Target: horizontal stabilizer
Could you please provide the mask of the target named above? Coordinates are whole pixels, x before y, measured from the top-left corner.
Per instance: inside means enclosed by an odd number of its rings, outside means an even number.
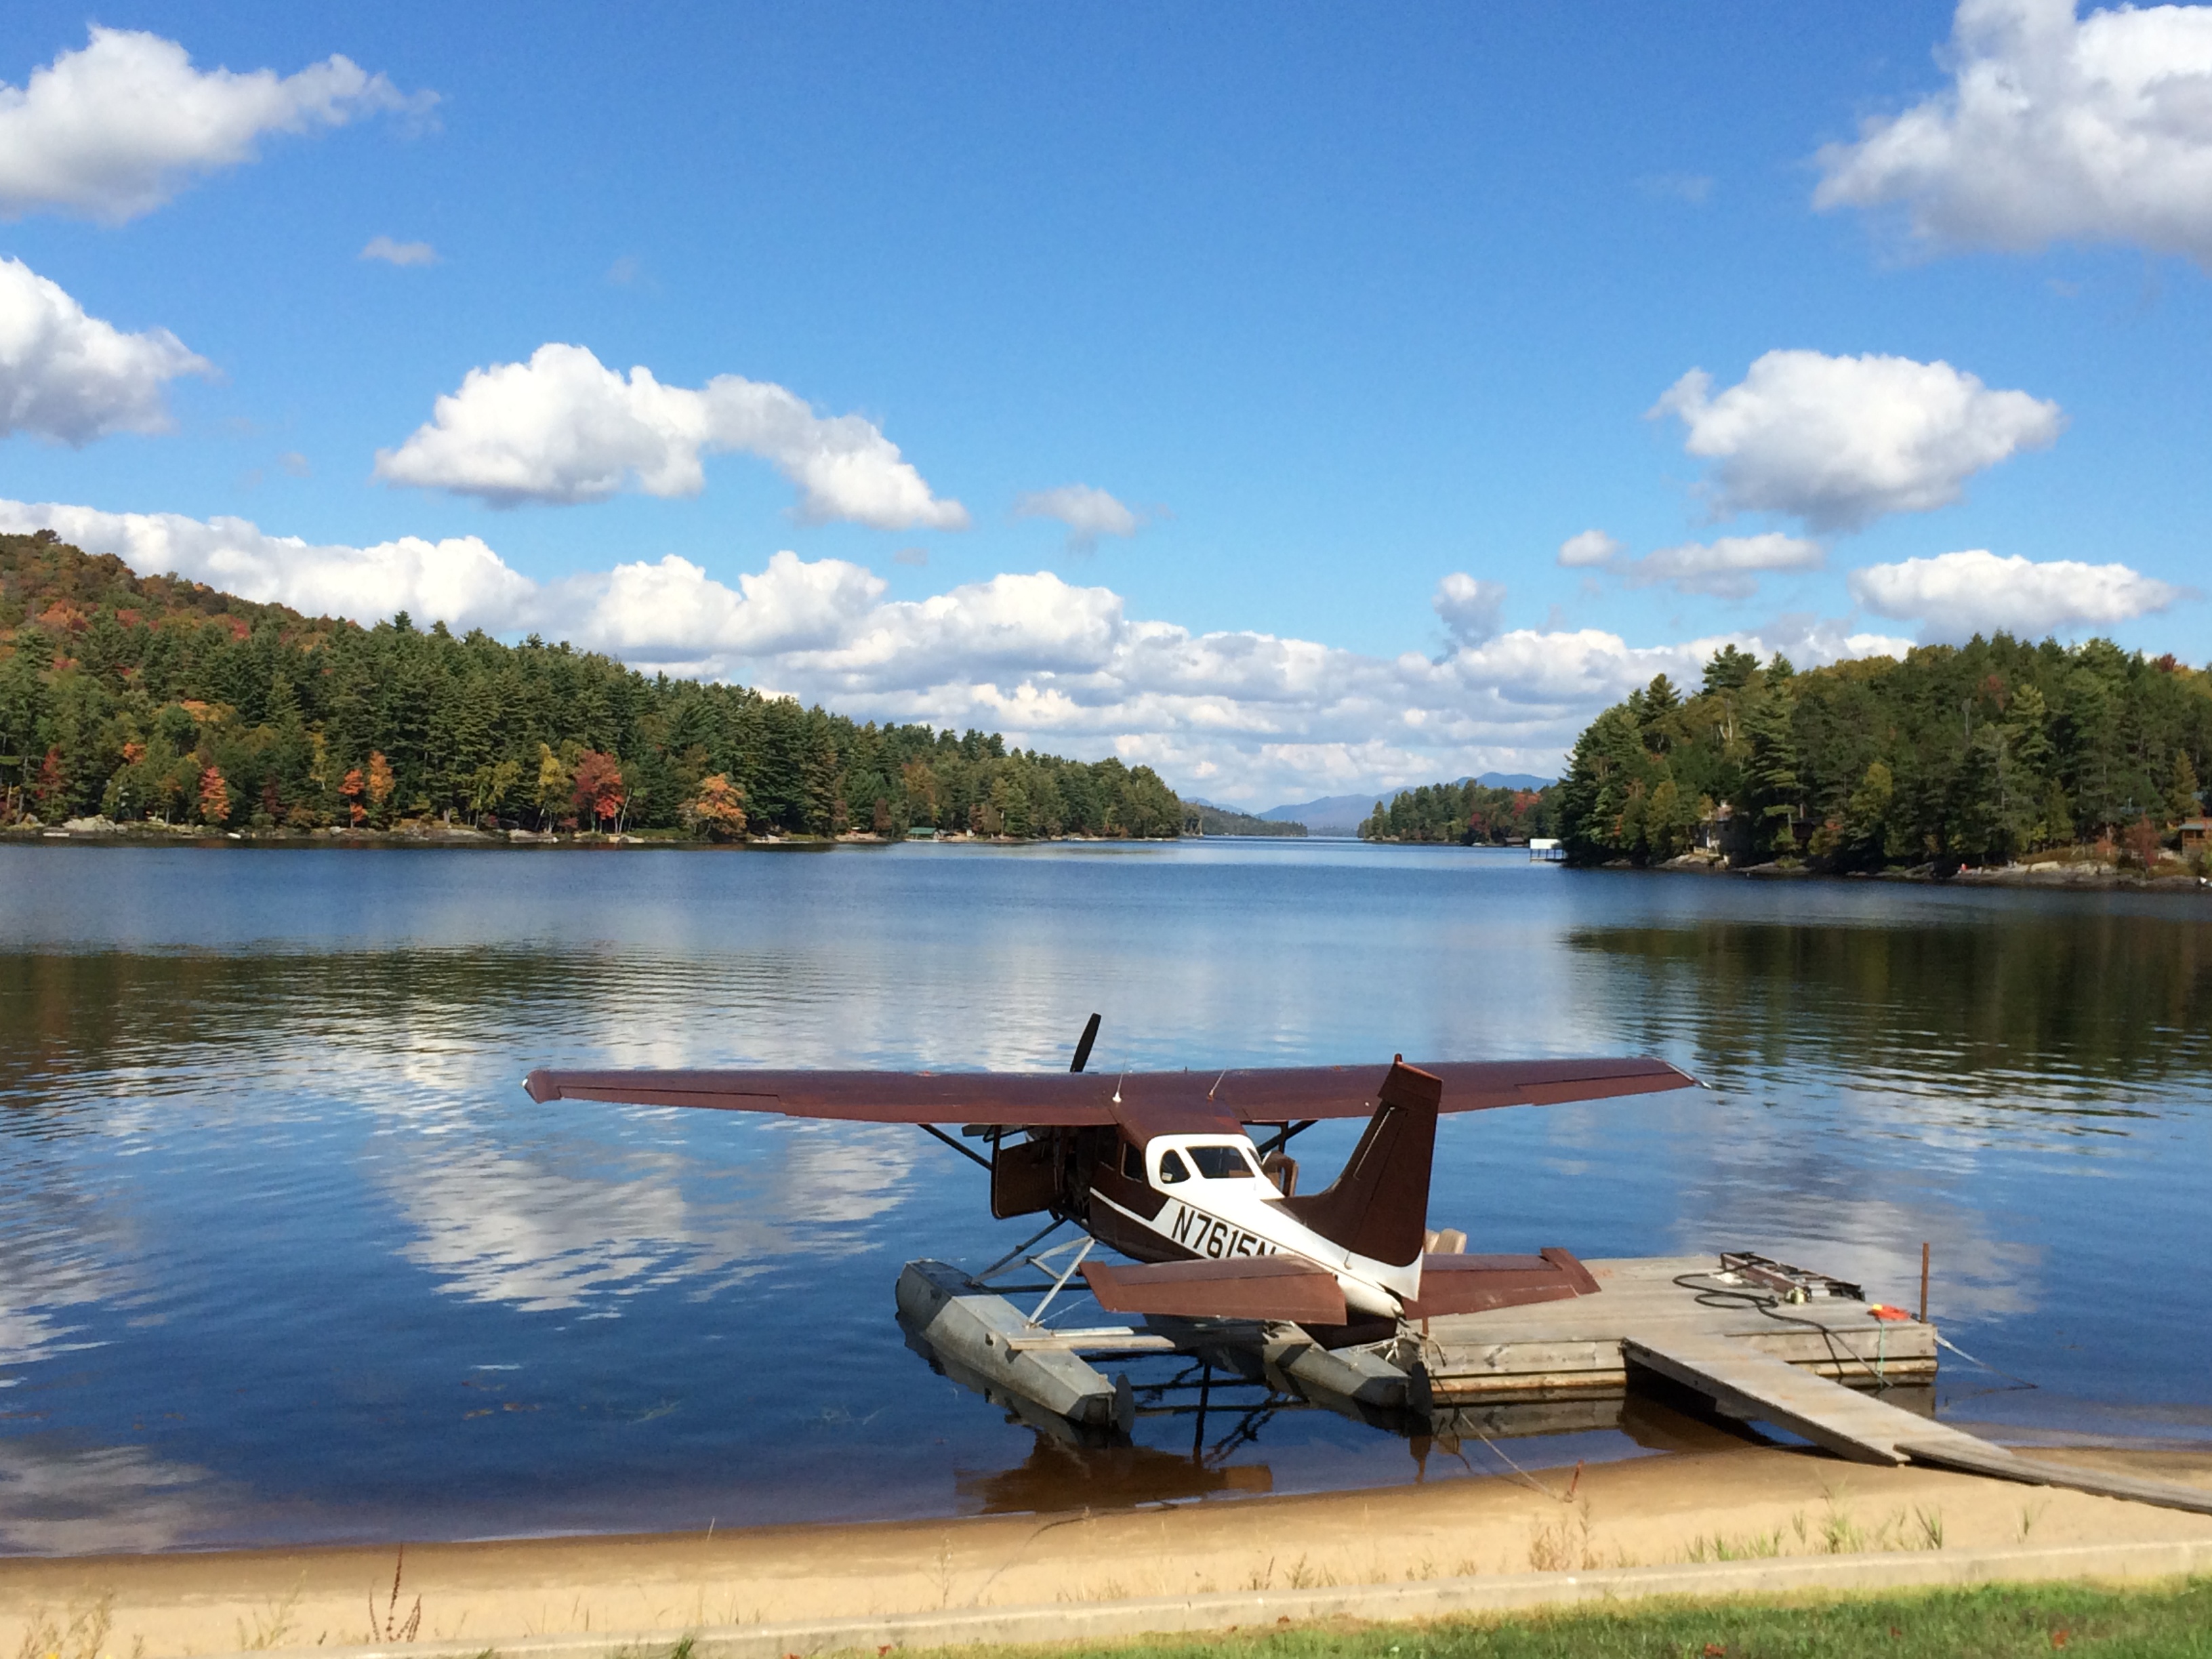
[[[1285,1256],[1255,1256],[1131,1266],[1086,1263],[1082,1270],[1098,1305],[1109,1311],[1199,1318],[1228,1318],[1328,1325],[1343,1325],[1347,1316],[1342,1291],[1333,1275]]]
[[[1577,1258],[1563,1249],[1553,1248],[1537,1255],[1426,1255],[1423,1259],[1419,1298],[1405,1306],[1405,1317],[1413,1320],[1566,1299],[1597,1292],[1601,1287]]]

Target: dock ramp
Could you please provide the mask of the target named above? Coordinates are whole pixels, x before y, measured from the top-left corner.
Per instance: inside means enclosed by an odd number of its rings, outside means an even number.
[[[1848,1460],[1885,1466],[1915,1462],[2031,1485],[2062,1487],[2203,1514],[2212,1514],[2212,1492],[2033,1459],[1854,1390],[1735,1342],[1663,1332],[1624,1337],[1623,1352],[1632,1368],[1641,1367],[1705,1395],[1728,1416],[1766,1421]]]

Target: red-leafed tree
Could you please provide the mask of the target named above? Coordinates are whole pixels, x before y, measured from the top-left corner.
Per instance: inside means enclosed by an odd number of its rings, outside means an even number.
[[[40,766],[36,783],[33,787],[33,793],[40,804],[42,814],[50,817],[53,811],[66,807],[67,781],[58,750],[50,747]]]
[[[201,774],[198,792],[201,816],[204,822],[212,825],[221,825],[228,822],[232,811],[227,782],[219,767],[209,766]]]
[[[580,817],[588,813],[596,829],[605,820],[614,820],[618,827],[626,797],[618,759],[610,755],[587,750],[579,756],[574,766],[572,802]]]

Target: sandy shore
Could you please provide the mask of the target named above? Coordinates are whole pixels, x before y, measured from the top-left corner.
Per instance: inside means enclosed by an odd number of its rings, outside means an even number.
[[[397,1607],[389,1601],[396,1550],[372,1547],[0,1560],[0,1651],[73,1650],[56,1638],[104,1604],[112,1625],[98,1653],[155,1659],[259,1646],[364,1643],[388,1609],[403,1623],[419,1599],[421,1638],[508,1638],[549,1633],[679,1632],[688,1627],[1249,1588],[1395,1582],[1451,1575],[1661,1564],[1735,1554],[1960,1548],[2007,1544],[2212,1540],[2212,1518],[1928,1469],[1854,1467],[1815,1453],[1749,1446],[1714,1431],[1710,1446],[1618,1464],[1348,1493],[1237,1498],[1102,1512],[408,1547]],[[2212,1487],[2212,1455],[2076,1450],[2037,1455]]]

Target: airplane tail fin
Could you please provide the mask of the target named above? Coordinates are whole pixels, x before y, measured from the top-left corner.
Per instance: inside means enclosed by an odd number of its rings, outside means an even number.
[[[1309,1228],[1357,1255],[1395,1267],[1418,1264],[1423,1256],[1436,1129],[1443,1086],[1440,1078],[1395,1060],[1377,1095],[1377,1108],[1340,1175],[1330,1187],[1316,1194],[1283,1200],[1285,1207]]]

